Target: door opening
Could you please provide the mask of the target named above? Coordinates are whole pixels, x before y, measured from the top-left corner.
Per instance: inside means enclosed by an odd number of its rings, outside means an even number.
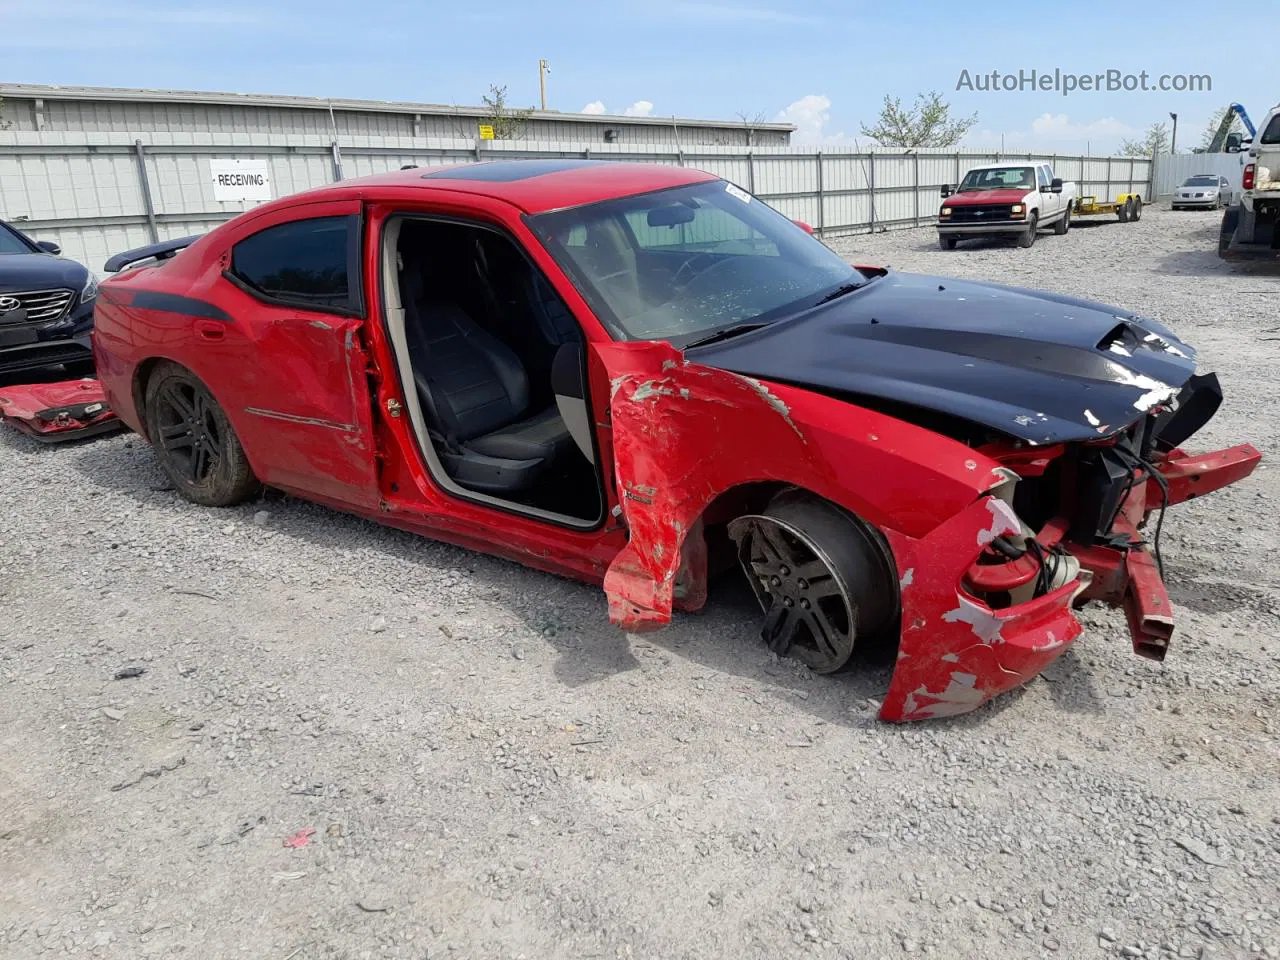
[[[428,467],[436,482],[452,493],[578,527],[594,527],[602,520],[603,504],[593,427],[585,387],[584,339],[576,321],[545,278],[509,237],[492,228],[451,220],[405,216],[389,220],[383,235],[384,292],[389,326],[410,414]]]

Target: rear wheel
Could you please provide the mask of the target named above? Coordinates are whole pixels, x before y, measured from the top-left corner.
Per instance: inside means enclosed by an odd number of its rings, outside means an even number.
[[[1055,222],[1054,227],[1054,233],[1059,236],[1064,235],[1069,231],[1071,222],[1072,210],[1070,206],[1068,206],[1062,218]]]
[[[1018,246],[1022,248],[1029,248],[1033,246],[1036,241],[1038,228],[1038,213],[1034,212],[1029,213],[1030,218],[1027,228],[1023,233],[1018,235]]]
[[[847,665],[859,640],[868,640],[889,623],[897,609],[897,592],[887,553],[870,530],[850,514],[831,503],[794,489],[777,495],[762,514],[739,518],[729,525],[729,532],[738,546],[739,560],[765,613],[761,634],[768,647],[780,656],[797,659],[818,674],[835,673]]]
[[[1123,205],[1120,206],[1117,212],[1118,221],[1122,223],[1126,223],[1131,219],[1132,203],[1132,199],[1126,199]]]
[[[956,237],[941,235],[939,237],[939,246],[941,249],[950,251],[955,249],[958,241]]]
[[[186,499],[205,506],[230,506],[250,498],[260,490],[260,483],[253,474],[244,451],[224,412],[204,384],[189,371],[177,364],[167,363],[157,368],[147,382],[145,397],[145,416],[148,435],[163,468],[178,492]]]
[[[1141,197],[1136,196],[1131,199],[1132,205],[1130,213],[1130,219],[1135,222],[1141,219],[1143,207],[1143,202]]]

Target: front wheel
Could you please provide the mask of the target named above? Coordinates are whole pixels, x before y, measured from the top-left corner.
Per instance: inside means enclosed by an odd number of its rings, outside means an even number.
[[[230,506],[247,500],[259,491],[260,485],[251,469],[244,451],[225,413],[204,384],[188,370],[174,363],[165,363],[154,371],[147,383],[145,395],[145,419],[149,439],[156,451],[162,467],[177,491],[186,499],[205,506]]]
[[[729,533],[738,546],[739,560],[765,613],[761,636],[776,655],[796,659],[820,675],[837,672],[847,665],[859,640],[869,640],[888,625],[897,611],[897,585],[890,571],[887,548],[882,547],[871,530],[837,505],[798,490],[789,490],[775,497],[762,514],[742,517],[729,524]]]
[[[939,247],[943,250],[950,251],[956,249],[958,240],[956,237],[941,235],[939,237]]]
[[[1023,233],[1018,235],[1018,246],[1022,248],[1030,248],[1035,244],[1037,236],[1038,226],[1038,214],[1032,211],[1027,228]]]

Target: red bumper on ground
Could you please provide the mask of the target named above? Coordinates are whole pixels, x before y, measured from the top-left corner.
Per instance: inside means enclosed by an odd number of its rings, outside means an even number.
[[[92,378],[51,383],[20,385],[0,388],[0,417],[22,432],[43,443],[63,442],[123,429],[123,425],[108,406],[100,383]]]

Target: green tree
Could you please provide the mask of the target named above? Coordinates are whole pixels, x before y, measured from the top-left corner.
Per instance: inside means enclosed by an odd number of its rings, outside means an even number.
[[[1127,139],[1122,142],[1120,150],[1122,156],[1137,157],[1153,157],[1158,154],[1166,151],[1170,144],[1170,138],[1167,124],[1160,122],[1151,125],[1141,139],[1133,140]]]
[[[492,125],[495,140],[509,140],[516,139],[522,134],[525,122],[532,116],[533,108],[518,109],[510,107],[507,102],[507,86],[490,85],[488,94],[481,97],[484,106],[488,109],[488,115],[480,120],[482,124]]]
[[[954,146],[978,121],[977,113],[953,120],[950,106],[937,91],[917,95],[912,107],[904,108],[900,99],[886,94],[881,111],[874,125],[861,124],[861,133],[881,145],[908,148],[932,147],[937,148]]]
[[[1229,104],[1225,105],[1211,113],[1201,139],[1199,152],[1206,152],[1215,138],[1224,116],[1230,108]],[[1238,123],[1238,119],[1233,115],[1232,122],[1227,131],[1228,134]]]

